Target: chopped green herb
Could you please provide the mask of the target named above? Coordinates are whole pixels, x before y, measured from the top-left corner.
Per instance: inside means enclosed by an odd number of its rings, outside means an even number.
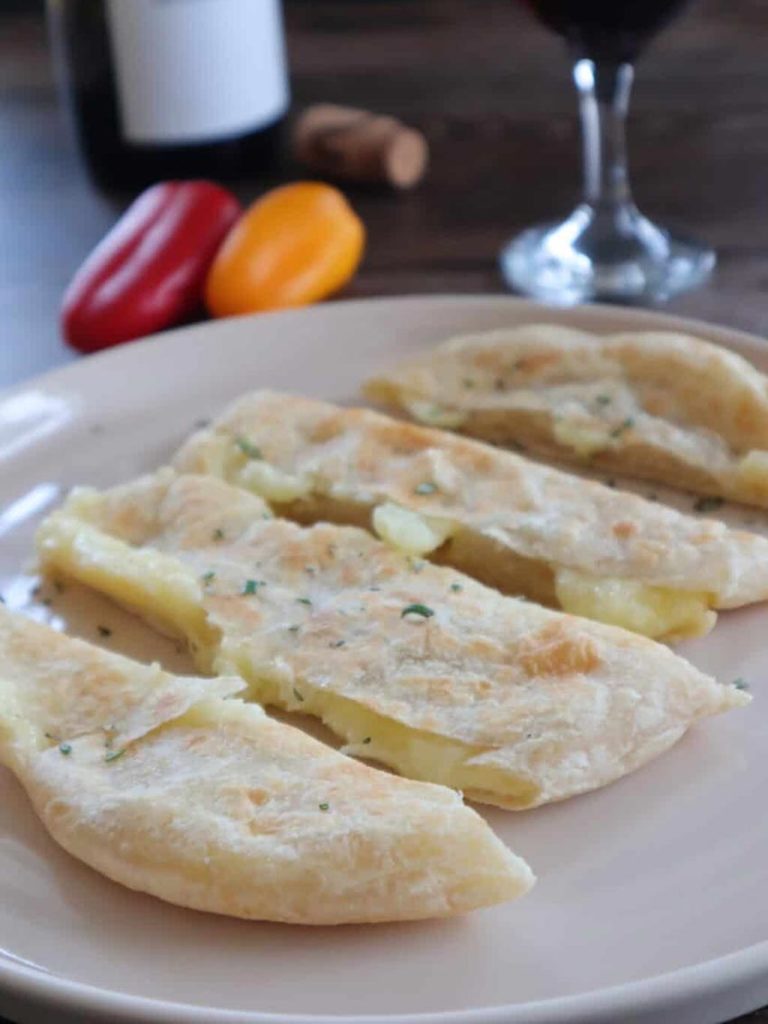
[[[125,748],[122,748],[118,750],[108,750],[105,756],[105,762],[110,763],[120,758],[125,752]]]
[[[213,532],[213,539],[216,541],[222,541],[225,536],[223,529],[217,527]]]
[[[747,681],[741,677],[738,677],[732,684],[736,689],[740,690],[745,691],[749,690],[749,685]]]
[[[607,406],[612,400],[610,395],[601,394],[596,397],[596,404],[599,406]]]
[[[112,636],[112,631],[110,628],[103,625],[98,625],[97,628],[99,635],[106,638]]]
[[[626,430],[630,429],[634,426],[635,422],[634,418],[629,417],[611,431],[609,436],[612,438],[619,438]]]
[[[463,588],[462,584],[454,582],[450,586],[451,591],[456,592],[460,592]]]
[[[300,603],[307,606],[313,605],[311,599],[304,597],[300,597],[296,599],[297,603]]]
[[[46,731],[44,734],[45,738],[49,739],[56,742],[59,742],[59,737]]]
[[[288,631],[294,633],[298,632],[300,628],[301,627],[297,624],[288,627]]]
[[[435,613],[432,609],[420,603],[416,603],[406,606],[401,612],[401,619],[410,614],[418,615],[426,619],[432,617]]]
[[[698,512],[706,513],[720,508],[724,503],[724,499],[717,496],[706,496],[696,499],[693,505],[693,509]]]
[[[315,575],[317,571],[315,567],[311,566],[305,566],[304,568],[304,572],[309,575]]]
[[[208,585],[215,579],[216,575],[215,571],[209,570],[203,574],[202,579],[204,585]]]
[[[72,746],[68,743],[64,742],[59,744],[59,750],[62,755],[68,756],[72,751]]]
[[[257,593],[258,589],[266,585],[265,581],[262,581],[253,579],[249,579],[245,582],[242,594],[245,596],[251,596]]]
[[[326,812],[330,809],[330,806],[328,802],[321,802],[318,806],[321,811]]]
[[[259,460],[263,459],[263,455],[260,448],[254,445],[245,438],[241,436],[236,438],[235,443],[238,449],[250,459]]]
[[[425,481],[415,486],[414,493],[418,495],[429,495],[435,493],[438,489],[437,485],[432,482]]]
[[[330,642],[329,647],[334,648],[339,648],[345,645],[346,641],[342,639]]]
[[[472,378],[463,378],[462,383],[465,389],[469,389],[474,388],[475,382]]]
[[[367,745],[371,743],[371,738],[370,736],[363,738],[362,743],[363,745]]]
[[[304,702],[305,698],[294,686],[293,690],[293,694],[297,701]]]

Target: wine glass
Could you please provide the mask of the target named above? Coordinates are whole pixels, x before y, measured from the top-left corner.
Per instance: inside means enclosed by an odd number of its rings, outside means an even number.
[[[500,258],[503,277],[510,288],[548,302],[566,305],[593,299],[637,303],[662,301],[701,284],[713,270],[716,258],[713,250],[692,240],[678,237],[650,221],[636,207],[630,190],[625,143],[625,128],[636,57],[650,40],[689,0],[526,0],[540,20],[566,39],[575,57],[573,77],[579,96],[583,143],[584,189],[582,202],[564,222],[533,227],[512,239],[502,250]]]

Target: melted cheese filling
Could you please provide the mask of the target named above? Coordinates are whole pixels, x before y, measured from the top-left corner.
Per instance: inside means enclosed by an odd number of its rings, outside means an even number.
[[[262,460],[255,459],[248,462],[240,471],[237,477],[237,484],[267,500],[279,503],[290,502],[311,493],[311,485],[308,481],[298,476],[289,474]]]
[[[376,712],[353,700],[294,678],[292,672],[252,663],[245,654],[232,660],[225,655],[216,661],[217,671],[224,674],[235,672],[249,683],[251,697],[262,704],[288,711],[306,713],[318,718],[345,742],[341,752],[383,763],[408,778],[440,784],[462,791],[470,797],[493,795],[493,803],[512,809],[522,809],[535,803],[541,790],[532,780],[492,766],[472,764],[472,758],[486,752],[484,748],[412,728]]]
[[[564,611],[615,625],[652,638],[679,639],[705,635],[714,625],[717,616],[710,608],[711,596],[704,592],[683,591],[650,585],[628,579],[593,576],[567,569],[561,569],[556,573],[555,588],[557,598]]]
[[[455,521],[442,517],[429,516],[393,503],[386,503],[375,508],[372,518],[373,529],[378,536],[392,546],[410,555],[423,556],[435,551],[456,531],[458,525]]]
[[[416,420],[433,427],[449,429],[454,429],[463,425],[467,418],[467,414],[459,410],[446,407],[433,402],[417,400],[407,403],[408,411]]]
[[[597,427],[560,420],[555,418],[553,425],[553,435],[560,444],[571,449],[579,458],[588,458],[596,452],[604,449],[611,444],[605,427]]]
[[[202,604],[202,591],[199,581],[193,572],[173,557],[151,549],[136,549],[88,524],[62,517],[54,517],[43,525],[39,534],[39,552],[44,565],[50,566],[112,597],[125,607],[137,613],[158,631],[187,641],[204,671],[210,671],[210,653],[218,634],[208,623]]]
[[[768,451],[752,450],[740,459],[736,467],[736,474],[739,484],[749,490],[750,495],[759,500],[768,499]]]

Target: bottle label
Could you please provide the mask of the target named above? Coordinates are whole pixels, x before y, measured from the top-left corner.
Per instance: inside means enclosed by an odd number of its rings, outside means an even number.
[[[254,131],[275,121],[288,107],[288,91],[279,0],[108,0],[106,5],[123,136],[129,141],[146,144],[173,144],[202,143]]]

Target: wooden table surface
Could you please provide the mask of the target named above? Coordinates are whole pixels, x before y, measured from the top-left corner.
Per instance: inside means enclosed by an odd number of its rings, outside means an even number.
[[[496,0],[286,0],[295,107],[319,100],[356,104],[396,114],[426,131],[434,154],[429,179],[416,191],[402,195],[358,189],[349,193],[369,228],[369,248],[364,266],[347,294],[358,296],[427,292],[501,292],[495,254],[507,237],[533,221],[565,214],[578,198],[578,136],[567,62],[558,41],[531,22],[520,2]],[[764,0],[702,0],[659,40],[640,65],[629,138],[636,197],[646,213],[710,241],[719,252],[719,270],[709,287],[673,302],[672,310],[768,335],[768,64],[765,53],[768,7]],[[120,205],[92,191],[73,153],[55,98],[42,18],[8,11],[0,16],[0,387],[71,358],[58,337],[57,309],[62,289],[79,262],[112,222]],[[242,187],[243,195],[256,195],[267,182],[255,180]],[[768,1021],[768,1010],[742,1020]]]

